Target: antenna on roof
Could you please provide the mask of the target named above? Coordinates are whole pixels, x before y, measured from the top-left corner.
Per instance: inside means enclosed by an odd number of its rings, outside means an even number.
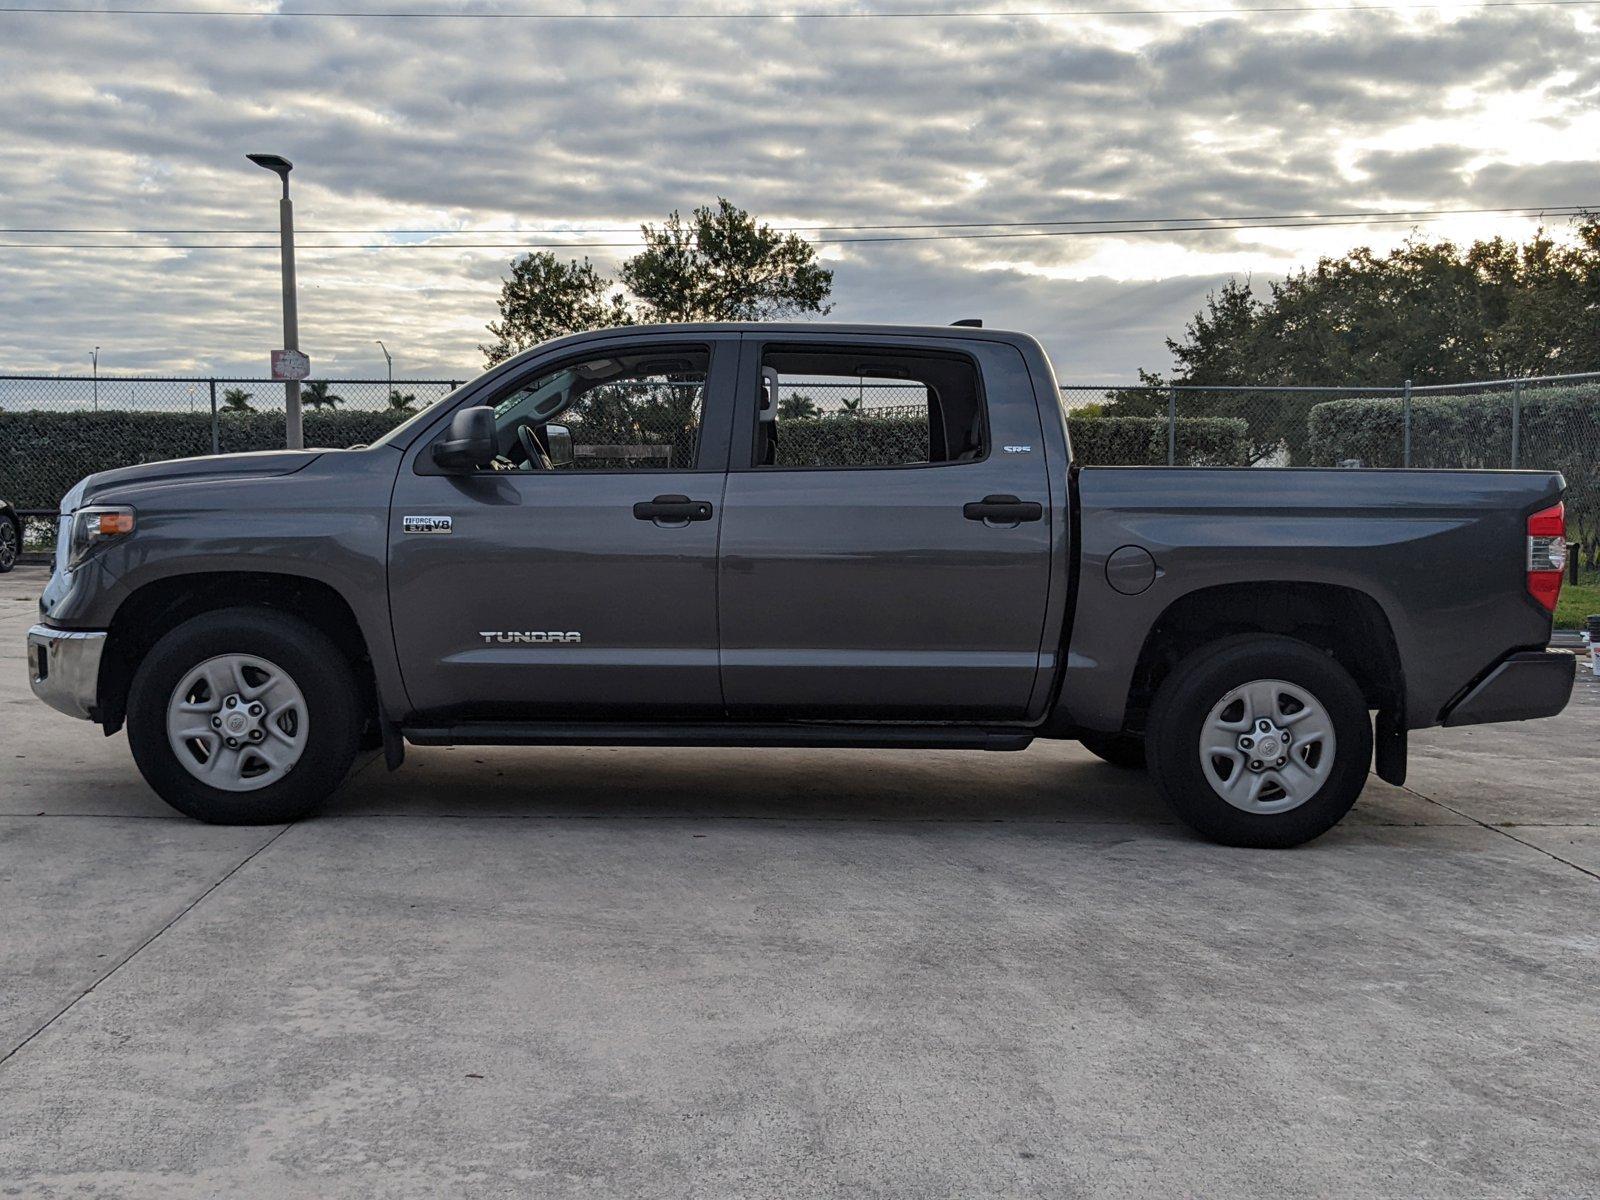
[[[981,318],[963,318],[955,321],[951,323],[953,327],[964,327],[983,328],[983,322]]]

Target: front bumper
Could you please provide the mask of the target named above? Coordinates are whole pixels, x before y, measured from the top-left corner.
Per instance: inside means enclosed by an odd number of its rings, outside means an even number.
[[[1566,707],[1574,684],[1577,657],[1565,652],[1529,651],[1511,654],[1500,662],[1444,714],[1443,724],[1447,727],[1542,718],[1556,715]]]
[[[27,633],[27,657],[31,687],[37,697],[53,708],[69,716],[89,720],[96,706],[100,665],[107,635],[104,631],[83,631],[61,630],[44,625],[35,625]]]

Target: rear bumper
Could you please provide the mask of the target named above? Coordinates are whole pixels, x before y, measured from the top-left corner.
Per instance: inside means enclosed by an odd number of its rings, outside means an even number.
[[[1503,660],[1444,713],[1443,726],[1457,726],[1534,719],[1553,716],[1562,711],[1568,702],[1574,683],[1577,658],[1569,653],[1541,651],[1513,653]]]
[[[107,634],[103,631],[76,631],[60,630],[44,625],[35,625],[27,633],[27,659],[31,687],[36,696],[51,707],[69,716],[89,720],[96,705],[100,665]]]

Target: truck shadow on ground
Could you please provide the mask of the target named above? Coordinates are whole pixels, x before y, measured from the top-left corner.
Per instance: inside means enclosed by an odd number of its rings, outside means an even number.
[[[331,818],[378,815],[464,817],[677,818],[781,820],[1131,823],[1151,827],[1174,825],[1173,816],[1143,773],[1112,768],[1073,746],[1049,745],[1018,753],[898,751],[648,749],[600,747],[568,748],[410,748],[403,768],[391,775],[376,757],[364,761],[322,811]]]

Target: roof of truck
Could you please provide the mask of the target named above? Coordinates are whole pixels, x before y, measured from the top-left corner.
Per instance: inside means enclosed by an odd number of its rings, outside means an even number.
[[[879,324],[792,321],[788,322],[717,322],[648,324],[617,326],[559,336],[511,356],[501,366],[518,364],[556,349],[597,341],[657,334],[759,333],[765,335],[825,335],[834,334],[909,337],[991,341],[1011,344],[1024,343],[1038,347],[1037,341],[1030,335],[1016,331],[968,326],[941,325]]]
[[[819,321],[796,321],[774,322],[747,321],[646,324],[611,327],[568,336],[576,337],[609,334],[708,332],[801,333],[882,334],[1010,340],[1020,337],[1031,339],[1031,335],[1005,329],[950,325],[927,325],[880,323],[854,323]]]

